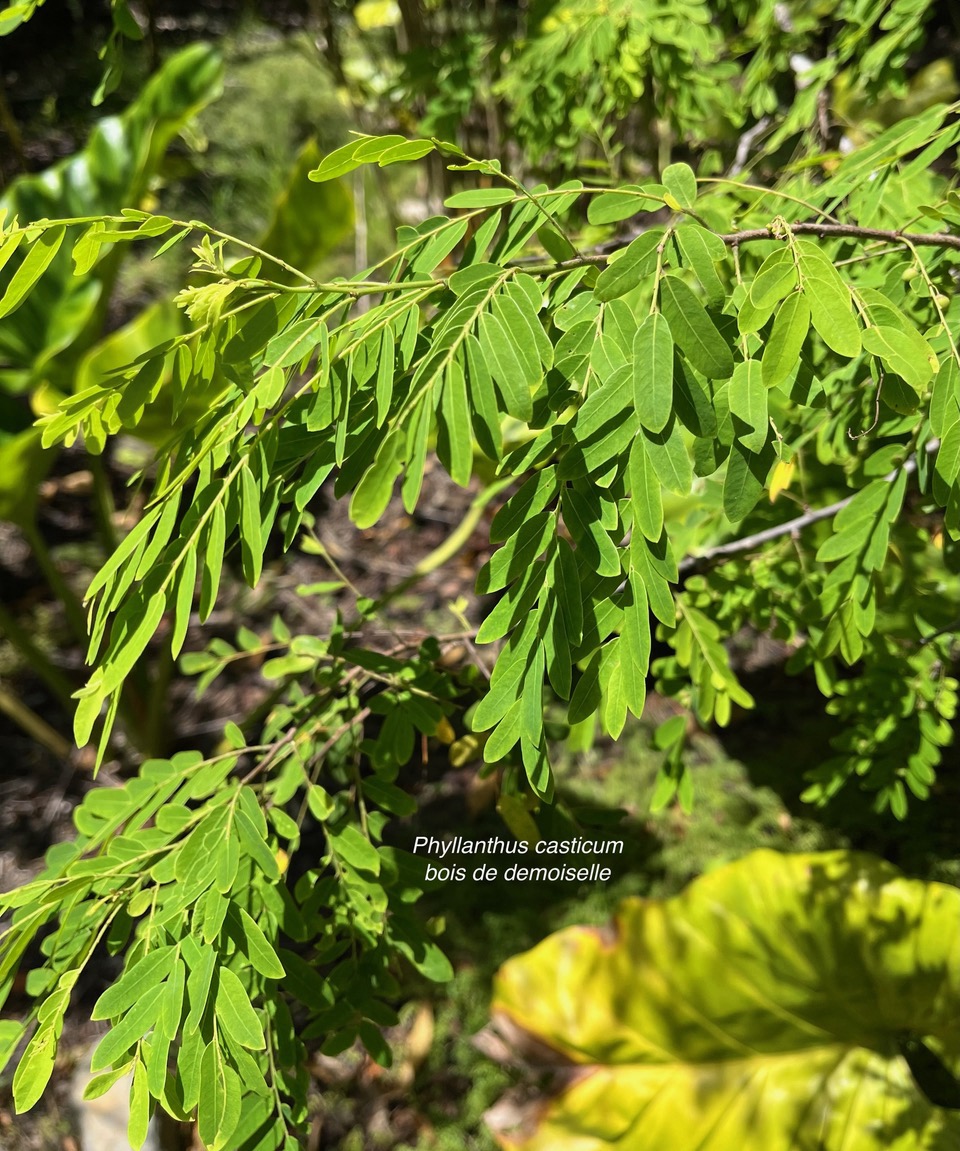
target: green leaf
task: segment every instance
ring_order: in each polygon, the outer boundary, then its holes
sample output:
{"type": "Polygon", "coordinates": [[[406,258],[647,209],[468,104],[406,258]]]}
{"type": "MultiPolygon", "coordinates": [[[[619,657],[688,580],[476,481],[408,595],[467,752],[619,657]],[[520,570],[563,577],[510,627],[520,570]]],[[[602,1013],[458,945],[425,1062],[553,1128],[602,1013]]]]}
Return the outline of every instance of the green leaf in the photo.
{"type": "Polygon", "coordinates": [[[555,535],[556,527],[556,518],[554,514],[544,511],[527,520],[520,528],[516,535],[494,554],[478,573],[475,587],[479,594],[488,594],[502,589],[526,571],[533,560],[540,556],[555,535]]]}
{"type": "Polygon", "coordinates": [[[150,1116],[150,1094],[147,1083],[147,1070],[143,1062],[136,1060],[130,1093],[129,1116],[127,1130],[128,1141],[133,1151],[138,1151],[146,1141],[150,1116]]]}
{"type": "Polygon", "coordinates": [[[660,480],[649,457],[644,437],[638,435],[631,446],[628,467],[629,491],[633,513],[634,526],[640,530],[646,538],[655,541],[660,538],[663,526],[663,510],[660,480]]]}
{"type": "Polygon", "coordinates": [[[796,244],[800,257],[802,291],[809,304],[812,324],[827,346],[839,354],[849,357],[856,356],[862,350],[860,329],[852,312],[850,290],[831,263],[817,246],[809,241],[799,240],[796,244]]]}
{"type": "Polygon", "coordinates": [[[724,258],[726,254],[725,246],[715,235],[696,223],[689,223],[677,228],[675,236],[686,262],[693,270],[705,292],[708,302],[712,305],[720,304],[724,298],[725,292],[723,283],[717,273],[715,262],[724,258]]]}
{"type": "Polygon", "coordinates": [[[26,1030],[23,1024],[14,1020],[0,1020],[0,1073],[2,1073],[22,1040],[26,1030]]]}
{"type": "Polygon", "coordinates": [[[560,490],[555,468],[551,466],[535,472],[495,514],[490,527],[490,539],[492,543],[502,542],[514,536],[527,519],[536,515],[546,507],[556,496],[560,490]]]}
{"type": "Polygon", "coordinates": [[[152,984],[143,994],[127,1011],[100,1042],[94,1052],[90,1064],[92,1071],[98,1071],[110,1066],[127,1053],[133,1045],[147,1033],[157,1022],[164,988],[162,984],[152,984]]]}
{"type": "Polygon", "coordinates": [[[280,876],[279,868],[273,852],[253,822],[244,811],[238,809],[235,813],[235,822],[244,851],[251,858],[262,873],[270,880],[274,882],[278,880],[280,876]]]}
{"type": "Polygon", "coordinates": [[[899,376],[919,392],[926,386],[939,366],[930,346],[916,330],[903,331],[892,327],[883,326],[865,328],[862,334],[863,349],[877,356],[887,370],[899,376]]]}
{"type": "Polygon", "coordinates": [[[218,1023],[233,1039],[243,1047],[252,1050],[263,1050],[266,1046],[262,1027],[260,1021],[240,980],[231,970],[221,967],[218,976],[218,987],[216,999],[216,1012],[218,1023]]]}
{"type": "Polygon", "coordinates": [[[633,383],[635,408],[641,424],[651,432],[660,432],[667,424],[671,415],[673,403],[674,343],[668,322],[659,312],[647,316],[637,329],[633,342],[633,383]]]}
{"type": "Polygon", "coordinates": [[[376,849],[364,835],[353,824],[349,824],[336,834],[326,830],[331,849],[337,856],[358,870],[369,872],[378,876],[380,872],[380,858],[376,849]]]}
{"type": "MultiPolygon", "coordinates": [[[[310,181],[321,182],[332,179],[352,171],[364,163],[375,162],[393,149],[412,143],[400,135],[389,135],[381,137],[364,136],[347,144],[325,156],[316,168],[307,173],[310,181]]],[[[430,144],[427,150],[432,151],[434,146],[430,144]]]]}
{"type": "Polygon", "coordinates": [[[561,459],[557,473],[561,479],[574,478],[583,474],[606,470],[619,459],[635,434],[638,426],[633,401],[633,373],[630,364],[623,364],[610,378],[603,387],[594,387],[564,432],[564,441],[572,441],[570,448],[561,459]]]}
{"type": "Polygon", "coordinates": [[[32,246],[11,279],[0,301],[0,319],[12,314],[22,303],[57,254],[65,236],[65,226],[58,225],[44,230],[32,246]]]}
{"type": "Polygon", "coordinates": [[[644,194],[642,188],[636,185],[625,185],[616,191],[603,193],[592,198],[589,203],[587,211],[588,221],[595,226],[618,222],[632,217],[641,211],[650,211],[663,206],[661,201],[644,194]]]}
{"type": "Polygon", "coordinates": [[[58,1032],[51,1027],[40,1027],[32,1037],[20,1059],[12,1084],[14,1104],[18,1113],[22,1113],[32,1108],[42,1095],[53,1073],[57,1048],[58,1032]]]}
{"type": "Polygon", "coordinates": [[[444,202],[446,207],[454,209],[471,209],[493,207],[509,203],[517,198],[517,193],[511,188],[479,188],[457,193],[451,196],[444,202]]]}
{"type": "Polygon", "coordinates": [[[215,606],[219,588],[226,542],[226,515],[222,498],[214,503],[205,528],[204,538],[205,544],[202,548],[203,564],[199,605],[200,621],[205,622],[215,606]]]}
{"type": "Polygon", "coordinates": [[[538,340],[543,334],[536,316],[529,312],[529,303],[522,297],[528,308],[522,307],[518,298],[503,291],[494,296],[492,302],[492,310],[510,339],[513,348],[523,367],[523,376],[527,383],[528,388],[535,386],[540,380],[542,373],[541,361],[537,350],[538,340]]]}
{"type": "Polygon", "coordinates": [[[905,879],[889,864],[866,855],[844,852],[786,855],[764,850],[702,876],[671,900],[625,900],[611,935],[591,927],[568,927],[502,966],[494,983],[493,1018],[508,1020],[518,1053],[546,1047],[578,1068],[563,1090],[512,1112],[496,1133],[519,1151],[650,1151],[737,1147],[738,1151],[815,1147],[828,1151],[885,1151],[892,1147],[949,1146],[960,1134],[960,1115],[930,1105],[901,1055],[905,1033],[950,1053],[948,1075],[955,1079],[954,1019],[960,971],[951,925],[960,913],[960,893],[953,887],[905,879]],[[721,955],[724,978],[714,978],[721,955]]]}
{"type": "Polygon", "coordinates": [[[757,452],[762,450],[768,435],[767,393],[761,367],[756,361],[749,360],[736,365],[728,390],[729,411],[734,420],[735,435],[748,451],[757,452]]]}
{"type": "Polygon", "coordinates": [[[621,297],[638,286],[656,267],[657,250],[666,230],[658,226],[645,231],[628,245],[600,274],[594,287],[594,294],[599,301],[608,301],[621,297]]]}
{"type": "Polygon", "coordinates": [[[123,973],[96,1001],[89,1017],[93,1020],[118,1018],[137,1003],[149,989],[163,982],[171,971],[177,955],[176,948],[168,944],[163,944],[150,951],[141,959],[123,973]]]}
{"type": "MultiPolygon", "coordinates": [[[[269,979],[283,979],[284,970],[275,950],[257,924],[244,909],[238,908],[238,914],[242,933],[241,948],[255,970],[269,979]]],[[[194,999],[191,994],[191,1004],[194,999]]]]}
{"type": "Polygon", "coordinates": [[[618,576],[621,570],[620,552],[601,523],[591,502],[580,492],[572,488],[565,488],[562,494],[563,519],[568,530],[577,545],[577,552],[583,554],[587,568],[605,576],[618,576]]]}
{"type": "Polygon", "coordinates": [[[695,369],[709,379],[724,379],[732,375],[734,363],[731,351],[712,320],[690,288],[676,276],[668,275],[661,280],[660,287],[661,308],[675,340],[695,369]]]}
{"type": "Polygon", "coordinates": [[[241,1118],[241,1087],[238,1075],[226,1060],[222,1050],[215,1039],[205,1046],[200,1065],[200,1088],[197,1112],[197,1127],[199,1136],[207,1151],[223,1151],[241,1118]]]}
{"type": "Polygon", "coordinates": [[[178,571],[176,585],[174,626],[171,638],[171,655],[175,660],[180,653],[189,625],[195,587],[197,563],[197,551],[191,548],[185,553],[183,563],[178,571]]]}
{"type": "Polygon", "coordinates": [[[644,431],[644,454],[663,486],[679,495],[688,495],[693,481],[692,464],[684,444],[678,420],[673,415],[667,426],[658,433],[644,431]]]}
{"type": "Polygon", "coordinates": [[[931,430],[935,436],[942,437],[948,427],[960,420],[960,373],[956,359],[949,355],[943,362],[936,376],[930,403],[930,412],[931,430]]]}
{"type": "Polygon", "coordinates": [[[783,247],[768,255],[760,267],[750,287],[749,302],[753,309],[763,311],[774,306],[794,291],[798,284],[798,277],[795,260],[789,247],[783,247]]]}
{"type": "Polygon", "coordinates": [[[557,595],[560,614],[567,635],[572,645],[581,642],[583,627],[583,610],[581,585],[574,553],[569,543],[561,537],[557,536],[555,554],[551,569],[551,579],[557,595]]]}
{"type": "Polygon", "coordinates": [[[356,488],[350,502],[350,517],[359,529],[366,529],[375,525],[387,509],[396,480],[403,470],[402,457],[403,441],[401,429],[394,429],[382,441],[374,461],[366,471],[356,488]]]}
{"type": "MultiPolygon", "coordinates": [[[[769,389],[779,385],[795,371],[810,325],[810,308],[807,298],[796,291],[788,296],[779,307],[772,329],[763,350],[762,361],[762,386],[769,389]]],[[[731,411],[733,411],[733,383],[731,383],[731,411]]]]}
{"type": "Polygon", "coordinates": [[[530,385],[539,381],[539,369],[534,379],[525,371],[525,361],[521,359],[512,339],[497,317],[489,312],[484,312],[479,318],[479,345],[484,360],[500,389],[507,413],[525,422],[532,420],[533,412],[530,385]]]}
{"type": "Polygon", "coordinates": [[[755,506],[763,492],[767,475],[774,459],[773,449],[769,445],[759,454],[750,451],[737,440],[731,447],[723,488],[723,503],[724,513],[730,521],[735,523],[744,519],[755,506]]]}
{"type": "Polygon", "coordinates": [[[674,394],[673,399],[676,415],[683,425],[697,437],[712,438],[717,435],[717,414],[714,408],[714,403],[707,389],[681,355],[675,355],[673,369],[674,394]]]}
{"type": "Polygon", "coordinates": [[[164,592],[158,591],[145,600],[142,590],[129,599],[115,618],[110,645],[103,662],[103,678],[101,688],[101,698],[119,688],[155,634],[166,608],[166,596],[164,592]]]}
{"type": "Polygon", "coordinates": [[[661,181],[681,207],[687,209],[692,209],[695,205],[697,197],[697,187],[696,178],[691,168],[686,163],[674,163],[664,169],[661,176],[661,181]]]}

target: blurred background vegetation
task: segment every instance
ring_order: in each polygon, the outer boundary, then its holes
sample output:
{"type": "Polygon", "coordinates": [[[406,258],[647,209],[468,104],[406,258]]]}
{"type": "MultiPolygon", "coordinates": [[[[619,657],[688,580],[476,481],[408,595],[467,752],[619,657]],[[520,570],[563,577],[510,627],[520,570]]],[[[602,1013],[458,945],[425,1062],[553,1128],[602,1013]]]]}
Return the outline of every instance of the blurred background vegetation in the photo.
{"type": "MultiPolygon", "coordinates": [[[[752,173],[758,183],[812,149],[829,160],[904,115],[955,97],[960,11],[952,2],[841,0],[603,0],[450,0],[309,0],[305,2],[131,3],[125,23],[116,4],[47,0],[30,20],[0,41],[0,203],[25,218],[135,206],[208,222],[330,276],[351,274],[389,252],[396,228],[436,211],[452,177],[440,165],[368,171],[329,185],[306,185],[305,170],[355,131],[437,135],[478,156],[496,157],[522,179],[581,177],[603,184],[641,177],[670,159],[694,158],[701,175],[752,173]]],[[[931,801],[914,805],[907,823],[874,812],[855,793],[814,812],[800,802],[803,772],[818,763],[835,728],[811,684],[784,676],[785,651],[765,637],[746,634],[738,650],[739,671],[758,703],[756,712],[737,716],[720,741],[683,716],[697,789],[694,810],[649,808],[662,757],[651,736],[670,708],[630,727],[618,745],[574,737],[559,752],[562,805],[591,807],[614,819],[629,848],[608,887],[588,889],[462,886],[427,897],[458,974],[448,988],[414,987],[394,1042],[395,1067],[377,1078],[358,1053],[315,1063],[317,1148],[491,1148],[480,1118],[511,1078],[469,1042],[486,1020],[491,973],[504,960],[565,923],[604,921],[624,894],[667,895],[706,870],[763,845],[789,851],[848,845],[879,852],[912,874],[960,883],[957,773],[948,757],[931,801]]],[[[71,696],[83,675],[82,590],[129,522],[127,480],[148,458],[149,444],[126,437],[94,457],[81,447],[43,450],[31,426],[33,418],[181,322],[170,301],[183,282],[188,253],[157,261],[141,248],[75,279],[67,262],[50,296],[15,314],[0,335],[0,888],[11,888],[32,873],[47,845],[70,834],[70,811],[91,784],[85,759],[69,749],[71,696]]],[[[253,655],[200,700],[159,648],[138,670],[109,772],[122,776],[147,755],[214,743],[225,720],[248,717],[269,694],[253,655]]],[[[389,524],[356,534],[323,492],[315,512],[344,569],[374,597],[403,578],[403,562],[440,544],[464,513],[438,477],[414,544],[389,524]]],[[[472,767],[454,768],[438,744],[423,771],[418,829],[491,834],[502,829],[491,792],[472,767]]],[[[274,612],[300,611],[292,588],[320,577],[307,556],[280,558],[279,548],[256,593],[236,579],[210,627],[231,641],[242,625],[262,635],[274,612]]],[[[472,575],[484,558],[481,540],[449,578],[422,581],[397,603],[415,624],[451,618],[447,604],[472,595],[472,575]]],[[[0,1128],[0,1148],[58,1147],[70,1128],[53,1095],[47,1113],[0,1128]]],[[[606,240],[610,232],[585,229],[585,244],[606,240]]],[[[10,1083],[0,1081],[1,1120],[10,1083]]]]}

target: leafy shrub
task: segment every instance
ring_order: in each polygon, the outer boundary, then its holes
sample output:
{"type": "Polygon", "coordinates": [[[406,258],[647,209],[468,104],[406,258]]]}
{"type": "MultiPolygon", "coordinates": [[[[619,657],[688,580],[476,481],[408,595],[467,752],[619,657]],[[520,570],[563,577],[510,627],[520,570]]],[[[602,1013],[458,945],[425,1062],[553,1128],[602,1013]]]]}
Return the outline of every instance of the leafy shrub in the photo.
{"type": "MultiPolygon", "coordinates": [[[[106,245],[194,242],[192,279],[177,297],[184,324],[41,419],[45,446],[82,437],[89,451],[151,419],[164,392],[201,408],[160,447],[145,512],[88,587],[91,677],[79,694],[74,735],[106,756],[125,678],[161,628],[179,656],[196,606],[202,621],[214,610],[227,549],[236,549],[246,582],[257,585],[270,538],[313,546],[311,500],[328,480],[362,529],[377,523],[398,487],[405,510],[413,514],[432,453],[458,485],[480,487],[441,560],[500,496],[489,534],[499,547],[478,574],[477,591],[497,597],[475,640],[499,645],[491,680],[448,669],[442,636],[377,649],[363,631],[390,606],[359,595],[354,615],[338,612],[328,635],[295,634],[278,618],[268,645],[249,635],[186,657],[208,683],[240,650],[271,649],[263,673],[276,685],[268,713],[227,729],[222,750],[148,761],[122,788],[95,790],[77,811],[77,841],[54,848],[39,879],[0,900],[12,917],[0,943],[0,991],[5,998],[27,946],[43,931],[43,963],[29,978],[37,1003],[26,1025],[3,1023],[3,1061],[34,1026],[13,1083],[18,1108],[34,1104],[51,1073],[64,1012],[80,973],[101,947],[125,955],[123,974],[95,1009],[113,1024],[94,1056],[99,1088],[132,1069],[134,1142],[156,1102],[178,1117],[197,1115],[201,1139],[212,1148],[291,1145],[306,1116],[305,1040],[333,1054],[359,1038],[381,1060],[405,963],[440,981],[452,973],[437,944],[409,910],[422,888],[422,860],[385,843],[386,824],[415,807],[400,775],[419,741],[456,735],[502,773],[517,827],[537,836],[531,812],[554,795],[549,733],[597,722],[615,739],[644,706],[649,675],[706,723],[724,725],[754,702],[730,664],[729,639],[744,627],[774,632],[850,725],[807,789],[815,803],[856,782],[899,817],[931,792],[957,700],[950,600],[960,528],[960,357],[954,336],[960,198],[931,165],[957,146],[960,128],[952,109],[937,104],[843,157],[812,155],[770,187],[697,175],[684,162],[664,165],[657,180],[610,190],[579,183],[525,188],[499,165],[438,141],[365,136],[325,157],[309,173],[320,186],[362,166],[435,157],[485,183],[447,198],[447,214],[399,230],[394,254],[356,277],[321,280],[290,259],[204,224],[140,211],[6,223],[0,253],[9,263],[0,318],[44,288],[46,271],[69,252],[80,276],[96,265],[106,245]],[[579,250],[582,213],[591,229],[633,228],[608,251],[579,250]],[[877,722],[877,700],[898,712],[877,722]]],[[[668,721],[657,734],[667,757],[654,802],[690,804],[694,785],[684,759],[686,724],[668,721]]],[[[939,1033],[926,1016],[909,1042],[939,1033]]]]}

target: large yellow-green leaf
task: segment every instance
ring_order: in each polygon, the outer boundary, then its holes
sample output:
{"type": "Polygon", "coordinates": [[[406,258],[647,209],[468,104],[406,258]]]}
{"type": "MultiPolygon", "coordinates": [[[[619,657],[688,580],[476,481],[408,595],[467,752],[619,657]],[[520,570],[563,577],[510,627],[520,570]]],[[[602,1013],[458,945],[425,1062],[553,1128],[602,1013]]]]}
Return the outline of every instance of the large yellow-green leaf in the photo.
{"type": "MultiPolygon", "coordinates": [[[[307,180],[306,173],[320,162],[320,154],[316,141],[311,139],[302,148],[282,190],[275,202],[272,218],[266,234],[259,243],[264,250],[305,270],[311,270],[331,253],[352,231],[354,223],[353,202],[347,185],[340,181],[326,183],[321,186],[307,180]]],[[[271,266],[270,275],[274,278],[285,279],[283,272],[271,266]]]]}
{"type": "MultiPolygon", "coordinates": [[[[843,852],[787,856],[762,850],[697,880],[680,895],[665,901],[633,899],[623,902],[612,930],[566,928],[502,966],[495,981],[494,1012],[522,1049],[550,1049],[570,1065],[563,1091],[517,1116],[496,1132],[502,1147],[532,1151],[914,1151],[960,1146],[960,1114],[934,1106],[916,1083],[901,1049],[935,1098],[915,1050],[935,1064],[934,1050],[955,1067],[960,1051],[960,889],[904,879],[891,865],[868,855],[843,852]]],[[[942,1065],[939,1078],[953,1082],[942,1065]]]]}

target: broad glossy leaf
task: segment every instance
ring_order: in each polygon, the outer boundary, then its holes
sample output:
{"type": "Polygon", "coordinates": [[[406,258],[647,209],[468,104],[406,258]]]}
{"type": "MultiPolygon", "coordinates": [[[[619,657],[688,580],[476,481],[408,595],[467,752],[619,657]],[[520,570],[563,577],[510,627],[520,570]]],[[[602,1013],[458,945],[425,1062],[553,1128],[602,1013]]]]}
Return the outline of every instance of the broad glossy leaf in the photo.
{"type": "MultiPolygon", "coordinates": [[[[310,270],[327,257],[352,230],[354,221],[353,199],[348,182],[337,181],[319,186],[307,178],[310,170],[320,162],[320,153],[316,141],[312,138],[303,146],[285,180],[285,185],[273,203],[273,214],[265,234],[257,243],[263,250],[305,271],[310,270]]],[[[270,265],[270,278],[285,281],[291,274],[284,269],[270,265]]]]}
{"type": "Polygon", "coordinates": [[[672,900],[625,900],[612,931],[576,927],[565,929],[503,966],[496,977],[493,1008],[522,1052],[544,1043],[578,1071],[556,1095],[536,1103],[520,1117],[527,1125],[497,1132],[502,1146],[523,1151],[763,1151],[774,1148],[796,1151],[911,1151],[952,1146],[960,1137],[960,1115],[935,1108],[921,1091],[900,1053],[904,1034],[950,1054],[949,1071],[955,1073],[960,1042],[960,954],[954,945],[960,890],[902,878],[893,866],[868,855],[843,852],[793,856],[761,851],[703,876],[672,900]]]}
{"type": "MultiPolygon", "coordinates": [[[[222,79],[222,64],[218,53],[208,45],[196,44],[169,57],[141,89],[135,100],[118,115],[106,117],[95,124],[83,149],[46,170],[11,181],[0,200],[0,204],[23,223],[44,218],[57,219],[115,213],[142,200],[156,176],[167,148],[189,119],[218,93],[222,79]]],[[[72,390],[78,348],[89,346],[81,337],[118,268],[116,259],[102,259],[84,276],[76,276],[65,244],[13,317],[6,318],[0,337],[0,352],[7,364],[30,370],[42,360],[44,377],[65,394],[72,390]]],[[[16,259],[23,257],[26,250],[22,245],[16,259]]]]}

